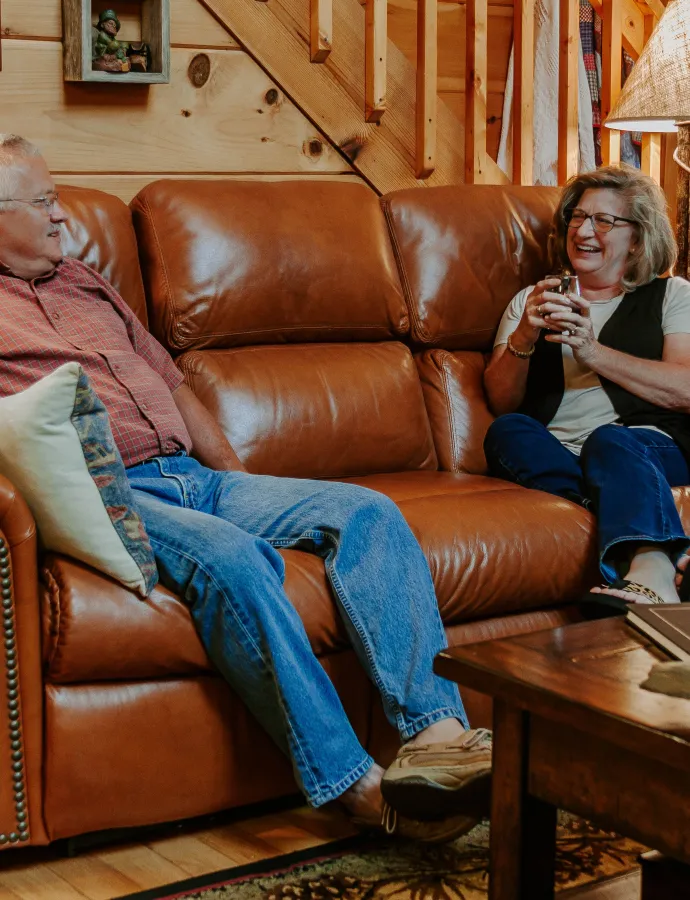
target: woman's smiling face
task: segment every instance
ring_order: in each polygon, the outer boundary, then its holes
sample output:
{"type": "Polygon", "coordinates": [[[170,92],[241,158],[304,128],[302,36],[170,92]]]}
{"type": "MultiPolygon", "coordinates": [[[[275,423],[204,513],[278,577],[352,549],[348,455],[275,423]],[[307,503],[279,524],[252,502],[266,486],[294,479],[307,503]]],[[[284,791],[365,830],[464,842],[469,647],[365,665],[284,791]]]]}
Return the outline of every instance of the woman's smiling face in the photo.
{"type": "MultiPolygon", "coordinates": [[[[636,245],[637,236],[634,224],[617,221],[609,232],[604,233],[594,230],[592,219],[586,219],[578,228],[568,228],[566,246],[569,259],[575,272],[584,284],[593,288],[603,288],[619,285],[627,266],[630,255],[636,245]]],[[[610,189],[598,188],[585,190],[575,208],[589,215],[601,213],[624,218],[629,218],[628,204],[620,192],[610,189]]]]}

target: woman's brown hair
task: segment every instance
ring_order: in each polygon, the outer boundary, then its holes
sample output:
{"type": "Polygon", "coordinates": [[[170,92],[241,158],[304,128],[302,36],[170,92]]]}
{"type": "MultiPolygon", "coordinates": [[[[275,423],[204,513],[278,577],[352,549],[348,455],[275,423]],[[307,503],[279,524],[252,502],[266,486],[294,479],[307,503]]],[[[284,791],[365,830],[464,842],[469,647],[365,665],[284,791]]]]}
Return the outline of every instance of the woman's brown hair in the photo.
{"type": "Polygon", "coordinates": [[[663,192],[652,178],[627,165],[602,167],[593,171],[574,176],[565,185],[554,217],[549,243],[552,264],[558,268],[571,269],[566,247],[567,228],[566,219],[568,213],[577,206],[586,190],[609,189],[621,193],[628,204],[627,217],[634,221],[637,234],[637,242],[621,282],[622,289],[627,292],[632,291],[671,269],[676,260],[677,249],[667,210],[667,203],[663,192]]]}

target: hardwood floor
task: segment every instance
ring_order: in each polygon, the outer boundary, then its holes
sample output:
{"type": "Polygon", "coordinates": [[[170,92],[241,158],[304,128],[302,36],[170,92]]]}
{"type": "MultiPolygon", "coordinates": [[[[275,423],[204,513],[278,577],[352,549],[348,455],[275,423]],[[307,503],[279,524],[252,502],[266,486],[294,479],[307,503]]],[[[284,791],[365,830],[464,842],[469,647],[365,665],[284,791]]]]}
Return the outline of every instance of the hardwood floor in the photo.
{"type": "MultiPolygon", "coordinates": [[[[300,807],[292,809],[214,825],[183,826],[182,833],[168,834],[160,831],[136,842],[106,844],[82,851],[75,856],[66,856],[64,846],[11,851],[0,854],[0,900],[110,900],[135,891],[152,888],[182,879],[253,862],[347,837],[355,833],[346,817],[333,810],[326,811],[300,807]]],[[[565,900],[638,900],[640,893],[639,873],[630,873],[598,887],[572,890],[560,895],[565,900]]]]}
{"type": "Polygon", "coordinates": [[[195,828],[185,827],[184,833],[156,836],[136,842],[112,844],[85,850],[72,857],[64,856],[64,848],[43,848],[5,852],[0,858],[0,900],[107,900],[140,890],[314,846],[351,835],[355,832],[346,818],[335,811],[322,811],[300,806],[296,809],[258,816],[227,824],[201,825],[195,828]]]}

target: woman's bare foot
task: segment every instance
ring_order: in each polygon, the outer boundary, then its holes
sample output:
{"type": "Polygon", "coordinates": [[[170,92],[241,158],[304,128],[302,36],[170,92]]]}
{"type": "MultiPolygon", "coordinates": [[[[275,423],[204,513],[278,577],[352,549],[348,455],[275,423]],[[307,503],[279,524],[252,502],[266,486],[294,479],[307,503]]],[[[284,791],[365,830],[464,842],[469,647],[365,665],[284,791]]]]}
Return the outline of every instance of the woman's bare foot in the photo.
{"type": "Polygon", "coordinates": [[[370,769],[354,784],[339,797],[340,801],[351,817],[357,819],[360,823],[375,826],[379,826],[381,822],[383,801],[380,787],[384,769],[374,762],[370,769]]]}
{"type": "MultiPolygon", "coordinates": [[[[676,569],[666,553],[653,547],[646,547],[638,550],[631,563],[626,579],[649,588],[655,592],[665,603],[680,603],[676,587],[676,569]]],[[[632,603],[651,603],[652,601],[641,595],[609,587],[594,587],[591,592],[609,594],[623,599],[632,603]]]]}

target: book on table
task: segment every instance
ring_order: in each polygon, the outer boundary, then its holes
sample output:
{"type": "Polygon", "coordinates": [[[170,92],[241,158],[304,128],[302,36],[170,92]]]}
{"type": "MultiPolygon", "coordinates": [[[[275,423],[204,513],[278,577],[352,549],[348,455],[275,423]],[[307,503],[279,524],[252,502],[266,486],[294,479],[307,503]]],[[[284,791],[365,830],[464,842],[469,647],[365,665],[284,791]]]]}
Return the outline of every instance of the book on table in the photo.
{"type": "Polygon", "coordinates": [[[626,622],[678,660],[690,662],[690,603],[684,604],[654,605],[635,604],[630,607],[626,615],[626,622]]]}

